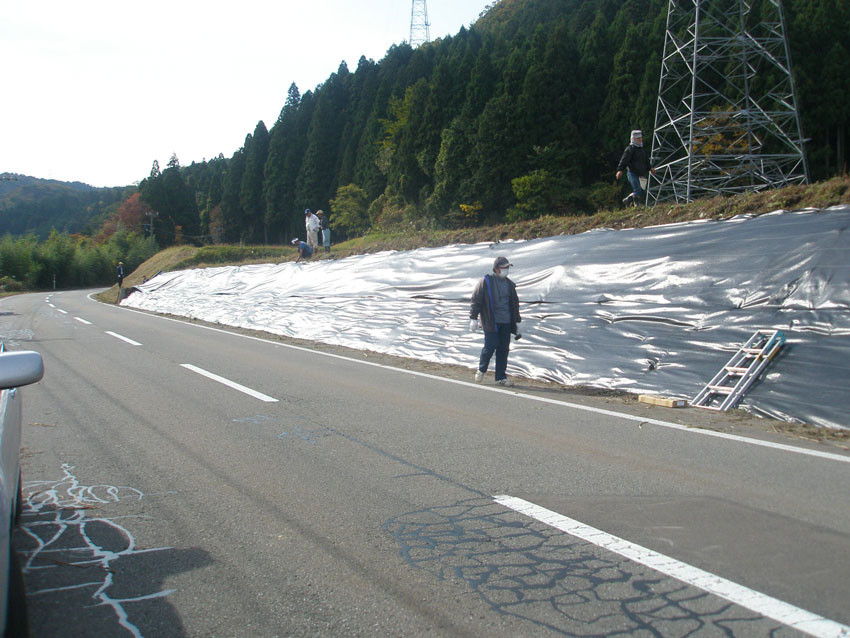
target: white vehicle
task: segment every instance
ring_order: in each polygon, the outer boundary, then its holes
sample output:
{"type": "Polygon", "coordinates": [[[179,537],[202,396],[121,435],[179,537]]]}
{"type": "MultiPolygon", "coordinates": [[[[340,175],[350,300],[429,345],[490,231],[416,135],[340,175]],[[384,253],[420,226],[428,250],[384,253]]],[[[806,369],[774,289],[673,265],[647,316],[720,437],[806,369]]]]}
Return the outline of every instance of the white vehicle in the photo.
{"type": "Polygon", "coordinates": [[[43,375],[43,362],[40,354],[32,351],[6,352],[0,343],[0,627],[4,628],[4,635],[8,638],[28,635],[28,627],[24,586],[20,565],[11,544],[12,532],[21,512],[22,504],[20,453],[21,447],[21,398],[17,388],[39,381],[43,375]]]}

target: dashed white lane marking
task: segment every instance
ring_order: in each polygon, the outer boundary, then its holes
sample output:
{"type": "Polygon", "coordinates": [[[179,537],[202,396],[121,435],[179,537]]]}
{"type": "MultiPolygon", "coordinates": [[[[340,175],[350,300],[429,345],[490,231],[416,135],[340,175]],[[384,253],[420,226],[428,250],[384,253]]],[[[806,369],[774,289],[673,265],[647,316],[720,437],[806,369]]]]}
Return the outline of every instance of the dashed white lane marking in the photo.
{"type": "Polygon", "coordinates": [[[135,346],[141,346],[142,344],[133,340],[111,331],[106,331],[106,333],[125,342],[135,346]]]}
{"type": "Polygon", "coordinates": [[[88,321],[79,317],[74,317],[75,320],[86,325],[92,325],[91,322],[88,321]]]}
{"type": "Polygon", "coordinates": [[[690,585],[805,633],[824,638],[850,638],[850,627],[825,618],[682,562],[607,533],[522,499],[506,495],[494,496],[495,502],[552,527],[690,585]]]}
{"type": "Polygon", "coordinates": [[[278,402],[278,399],[269,396],[215,374],[190,364],[181,364],[181,366],[196,373],[246,394],[265,402],[278,402]]]}
{"type": "Polygon", "coordinates": [[[58,312],[64,314],[68,314],[67,311],[66,311],[62,309],[58,309],[57,307],[58,312]]]}
{"type": "Polygon", "coordinates": [[[464,381],[442,377],[420,372],[362,360],[285,343],[238,333],[169,317],[165,317],[151,313],[118,306],[122,310],[198,328],[265,343],[275,346],[373,367],[389,370],[396,372],[469,387],[484,391],[510,394],[522,399],[566,407],[644,424],[650,424],[693,434],[719,438],[797,454],[801,454],[844,463],[850,463],[850,456],[794,446],[668,422],[565,401],[518,392],[497,387],[490,387],[464,381]]]}

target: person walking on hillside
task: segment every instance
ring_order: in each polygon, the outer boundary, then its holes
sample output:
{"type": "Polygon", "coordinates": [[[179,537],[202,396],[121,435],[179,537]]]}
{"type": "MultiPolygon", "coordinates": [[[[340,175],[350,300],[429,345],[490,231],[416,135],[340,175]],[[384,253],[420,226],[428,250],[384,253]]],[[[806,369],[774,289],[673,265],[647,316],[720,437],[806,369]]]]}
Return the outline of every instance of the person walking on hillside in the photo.
{"type": "Polygon", "coordinates": [[[320,223],[319,218],[309,209],[305,209],[305,222],[307,238],[307,243],[314,252],[318,246],[318,231],[320,227],[320,223]]]}
{"type": "Polygon", "coordinates": [[[492,354],[496,354],[495,380],[498,385],[507,386],[513,385],[506,375],[511,333],[519,340],[518,325],[521,321],[515,283],[508,278],[509,269],[512,265],[505,256],[495,258],[492,274],[485,275],[478,283],[473,292],[471,300],[469,329],[474,332],[480,325],[484,331],[485,342],[480,357],[478,368],[474,376],[475,382],[481,382],[488,369],[492,354]]]}
{"type": "Polygon", "coordinates": [[[323,244],[326,253],[330,253],[330,246],[331,232],[329,226],[329,220],[327,215],[322,210],[318,210],[316,214],[318,216],[320,223],[321,243],[323,244]]]}
{"type": "Polygon", "coordinates": [[[630,143],[625,149],[617,167],[616,180],[621,180],[624,169],[633,191],[633,200],[636,205],[643,201],[649,174],[655,174],[655,169],[651,167],[648,155],[643,143],[642,130],[632,130],[630,139],[630,143]]]}
{"type": "Polygon", "coordinates": [[[123,262],[119,261],[116,270],[116,274],[118,282],[119,288],[122,288],[123,282],[125,275],[123,262]]]}
{"type": "Polygon", "coordinates": [[[294,238],[291,243],[296,247],[298,253],[298,257],[295,263],[299,263],[303,257],[304,258],[307,259],[313,255],[313,251],[309,244],[305,242],[301,241],[297,238],[294,238]]]}

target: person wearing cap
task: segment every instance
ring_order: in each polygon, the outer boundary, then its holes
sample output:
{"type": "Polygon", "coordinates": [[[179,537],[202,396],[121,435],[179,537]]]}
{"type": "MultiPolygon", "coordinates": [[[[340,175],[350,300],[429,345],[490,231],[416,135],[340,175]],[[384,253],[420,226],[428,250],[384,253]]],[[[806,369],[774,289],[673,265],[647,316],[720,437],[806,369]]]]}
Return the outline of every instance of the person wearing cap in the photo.
{"type": "Polygon", "coordinates": [[[321,241],[324,247],[326,253],[330,253],[330,244],[331,232],[329,226],[329,220],[322,210],[318,210],[316,214],[318,216],[320,224],[321,241]]]}
{"type": "Polygon", "coordinates": [[[320,220],[309,208],[305,210],[305,222],[307,238],[307,242],[311,248],[311,251],[315,251],[318,246],[318,231],[320,227],[320,220]]]}
{"type": "Polygon", "coordinates": [[[298,257],[295,263],[301,262],[302,257],[306,259],[312,256],[313,252],[312,248],[308,243],[301,241],[297,238],[294,238],[291,243],[296,247],[298,253],[298,257]]]}
{"type": "Polygon", "coordinates": [[[116,270],[116,275],[118,280],[119,290],[122,286],[124,277],[125,277],[124,266],[122,261],[119,261],[116,270]]]}
{"type": "Polygon", "coordinates": [[[655,170],[650,164],[649,158],[643,143],[643,136],[641,130],[636,129],[631,132],[630,143],[625,149],[617,167],[616,180],[620,180],[625,170],[629,182],[633,190],[634,202],[638,203],[643,200],[649,173],[655,174],[655,170]]]}
{"type": "Polygon", "coordinates": [[[509,269],[512,265],[506,257],[500,256],[494,260],[493,273],[485,276],[478,282],[472,295],[470,311],[470,331],[475,331],[480,325],[484,330],[485,342],[480,357],[478,368],[474,376],[475,382],[481,382],[488,369],[492,354],[496,354],[495,382],[503,386],[514,385],[507,379],[506,372],[511,334],[519,336],[517,324],[521,322],[518,297],[515,283],[508,278],[509,269]]]}

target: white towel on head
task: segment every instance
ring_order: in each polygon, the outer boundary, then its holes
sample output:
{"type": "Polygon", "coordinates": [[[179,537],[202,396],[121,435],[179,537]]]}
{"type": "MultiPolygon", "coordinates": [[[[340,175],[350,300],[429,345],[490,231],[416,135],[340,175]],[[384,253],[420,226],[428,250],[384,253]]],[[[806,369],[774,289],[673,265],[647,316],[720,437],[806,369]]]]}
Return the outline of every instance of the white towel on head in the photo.
{"type": "Polygon", "coordinates": [[[643,146],[642,137],[642,130],[633,130],[631,133],[630,142],[636,146],[643,146]],[[640,138],[640,142],[636,141],[640,138]]]}

